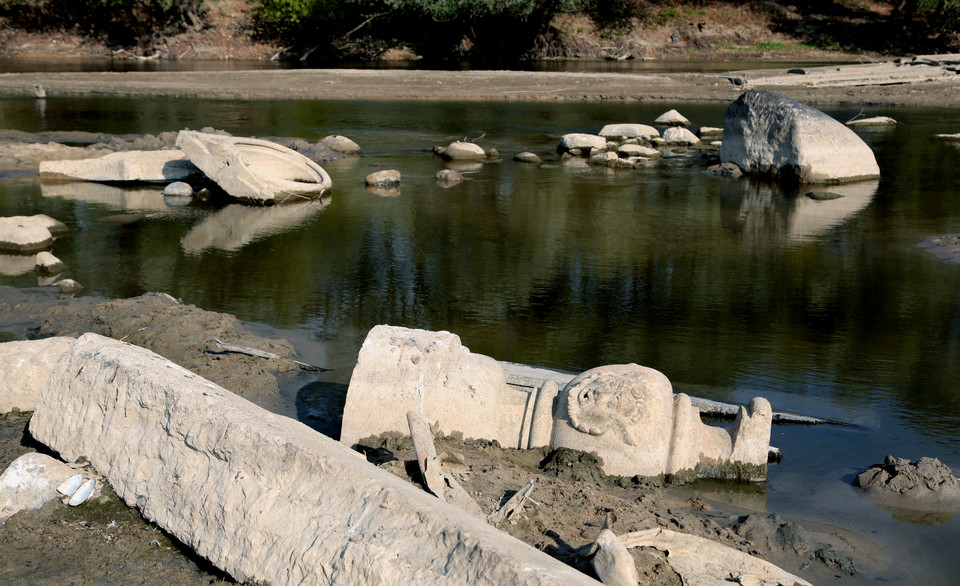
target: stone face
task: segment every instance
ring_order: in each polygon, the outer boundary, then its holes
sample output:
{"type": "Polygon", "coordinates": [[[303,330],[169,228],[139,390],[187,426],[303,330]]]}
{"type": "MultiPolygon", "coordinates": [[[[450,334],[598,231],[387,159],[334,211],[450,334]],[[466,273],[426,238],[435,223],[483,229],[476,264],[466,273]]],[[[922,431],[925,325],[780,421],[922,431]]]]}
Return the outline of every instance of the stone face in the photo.
{"type": "Polygon", "coordinates": [[[578,151],[585,156],[590,154],[591,150],[595,150],[600,151],[605,149],[607,141],[603,136],[581,133],[570,133],[562,136],[561,141],[557,149],[559,153],[578,151]]]}
{"type": "Polygon", "coordinates": [[[440,150],[440,156],[447,160],[476,160],[486,158],[487,154],[482,147],[473,143],[460,141],[451,142],[446,148],[440,150]]]}
{"type": "Polygon", "coordinates": [[[0,251],[4,251],[25,254],[36,252],[49,248],[53,241],[52,234],[43,221],[38,220],[37,217],[13,216],[15,217],[0,217],[0,251]]]}
{"type": "Polygon", "coordinates": [[[57,487],[76,472],[67,465],[47,455],[32,452],[23,455],[12,462],[0,476],[0,527],[12,516],[22,510],[40,509],[47,502],[58,496],[57,487]]]}
{"type": "Polygon", "coordinates": [[[330,135],[320,140],[319,144],[335,152],[338,152],[344,154],[357,154],[363,149],[354,141],[342,135],[330,135]]]}
{"type": "Polygon", "coordinates": [[[551,444],[553,448],[565,447],[595,453],[603,459],[603,470],[609,474],[625,476],[654,476],[664,473],[669,455],[673,410],[672,387],[668,379],[659,371],[634,364],[603,366],[586,371],[567,384],[558,396],[558,406],[551,444]]]}
{"type": "Polygon", "coordinates": [[[201,171],[179,150],[157,150],[155,151],[128,151],[114,152],[99,158],[91,159],[56,161],[45,161],[40,163],[40,176],[57,176],[88,181],[107,182],[165,182],[199,176],[201,171]]]}
{"type": "Polygon", "coordinates": [[[432,423],[439,422],[440,429],[447,434],[458,430],[467,437],[500,441],[501,445],[512,446],[517,440],[501,429],[499,422],[499,397],[506,390],[505,376],[501,365],[490,357],[472,353],[461,342],[457,335],[447,332],[433,332],[383,325],[377,325],[370,331],[360,351],[350,382],[346,400],[340,442],[351,447],[361,438],[390,431],[408,433],[406,411],[417,410],[432,423]]]}
{"type": "Polygon", "coordinates": [[[635,139],[637,138],[645,140],[660,136],[659,131],[654,127],[642,124],[624,123],[619,124],[610,124],[606,125],[600,130],[599,135],[606,138],[616,138],[621,137],[629,139],[635,139]]]}
{"type": "Polygon", "coordinates": [[[366,185],[379,186],[383,187],[400,184],[401,174],[398,170],[383,170],[366,175],[365,181],[366,185]]]}
{"type": "Polygon", "coordinates": [[[675,145],[692,145],[700,143],[700,139],[688,129],[677,126],[666,129],[663,134],[663,138],[670,144],[675,145]]]}
{"type": "Polygon", "coordinates": [[[551,448],[567,448],[596,453],[603,461],[602,467],[605,473],[622,476],[651,476],[668,475],[673,482],[685,482],[700,476],[756,481],[765,479],[772,413],[769,403],[763,398],[755,398],[748,408],[741,408],[731,431],[702,424],[699,411],[686,394],[673,395],[670,380],[656,370],[634,364],[603,366],[587,371],[570,381],[559,395],[557,413],[550,444],[551,448]]]}
{"type": "Polygon", "coordinates": [[[32,411],[38,401],[42,387],[59,358],[71,347],[75,340],[67,337],[54,337],[40,340],[14,341],[0,344],[0,413],[6,413],[16,408],[22,411],[32,411]]]}
{"type": "Polygon", "coordinates": [[[666,112],[661,115],[655,120],[655,124],[667,126],[686,126],[690,124],[690,121],[680,114],[677,110],[673,109],[666,112]]]}
{"type": "Polygon", "coordinates": [[[750,90],[741,95],[727,110],[724,125],[723,140],[720,151],[721,161],[735,163],[747,174],[800,183],[833,183],[879,177],[879,169],[873,152],[853,131],[824,113],[791,99],[765,90],[755,91],[750,90]]]}
{"type": "Polygon", "coordinates": [[[593,583],[586,576],[372,465],[357,454],[292,419],[272,414],[144,349],[88,333],[79,339],[48,380],[30,426],[30,433],[71,461],[84,456],[110,481],[120,498],[238,580],[306,584],[552,584],[593,583]]]}

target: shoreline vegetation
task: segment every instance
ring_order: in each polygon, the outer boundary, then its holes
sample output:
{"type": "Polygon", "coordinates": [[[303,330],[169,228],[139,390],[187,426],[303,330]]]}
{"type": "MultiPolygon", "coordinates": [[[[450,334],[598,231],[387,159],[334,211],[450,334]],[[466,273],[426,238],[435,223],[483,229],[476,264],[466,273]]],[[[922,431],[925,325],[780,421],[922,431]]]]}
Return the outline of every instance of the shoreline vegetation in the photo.
{"type": "Polygon", "coordinates": [[[0,0],[0,57],[27,59],[98,58],[141,60],[287,60],[311,66],[337,66],[345,63],[412,62],[437,67],[505,68],[525,62],[555,59],[627,61],[646,60],[876,61],[890,55],[960,53],[960,0],[906,0],[899,2],[868,0],[843,0],[796,3],[754,2],[746,4],[719,0],[695,0],[678,4],[651,0],[526,0],[494,1],[299,0],[0,0]]]}

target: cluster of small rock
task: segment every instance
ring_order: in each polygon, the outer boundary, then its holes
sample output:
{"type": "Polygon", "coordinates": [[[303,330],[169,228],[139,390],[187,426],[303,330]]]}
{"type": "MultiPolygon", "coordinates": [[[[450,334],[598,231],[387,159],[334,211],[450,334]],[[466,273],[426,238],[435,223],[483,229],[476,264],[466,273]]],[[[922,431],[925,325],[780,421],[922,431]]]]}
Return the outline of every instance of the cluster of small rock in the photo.
{"type": "Polygon", "coordinates": [[[38,275],[38,286],[55,285],[65,294],[73,294],[83,288],[73,280],[58,278],[67,267],[63,262],[48,251],[56,238],[67,232],[67,225],[42,213],[31,216],[0,217],[0,272],[13,275],[20,274],[33,268],[38,275]],[[33,262],[29,260],[32,256],[33,262]]]}
{"type": "Polygon", "coordinates": [[[855,484],[861,488],[869,495],[885,500],[896,497],[899,504],[906,507],[912,502],[919,506],[924,506],[937,502],[945,504],[951,503],[960,510],[960,483],[952,471],[937,458],[923,457],[916,462],[888,455],[882,463],[872,465],[856,477],[855,484]]]}

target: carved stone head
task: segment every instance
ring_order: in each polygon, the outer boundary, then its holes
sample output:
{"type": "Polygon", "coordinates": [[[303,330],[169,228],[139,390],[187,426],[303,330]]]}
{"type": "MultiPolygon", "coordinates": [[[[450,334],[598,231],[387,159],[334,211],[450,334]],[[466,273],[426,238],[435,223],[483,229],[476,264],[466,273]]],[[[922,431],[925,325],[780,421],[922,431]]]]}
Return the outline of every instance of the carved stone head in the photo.
{"type": "Polygon", "coordinates": [[[659,371],[634,364],[603,366],[586,371],[571,381],[560,393],[558,412],[551,443],[553,448],[562,447],[597,453],[604,461],[604,470],[609,474],[645,476],[663,474],[667,463],[672,427],[672,388],[668,379],[659,371]]]}

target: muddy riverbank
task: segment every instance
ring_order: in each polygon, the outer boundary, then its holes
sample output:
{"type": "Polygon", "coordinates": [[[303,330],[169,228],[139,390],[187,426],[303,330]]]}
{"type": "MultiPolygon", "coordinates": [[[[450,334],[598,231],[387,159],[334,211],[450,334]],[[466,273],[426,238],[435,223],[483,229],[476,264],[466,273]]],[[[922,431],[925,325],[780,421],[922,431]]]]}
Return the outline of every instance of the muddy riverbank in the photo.
{"type": "MultiPolygon", "coordinates": [[[[607,477],[590,455],[566,451],[504,449],[490,442],[443,438],[437,449],[457,454],[464,460],[463,484],[486,512],[494,510],[504,497],[533,479],[537,487],[523,511],[499,525],[504,531],[589,574],[589,561],[578,557],[576,550],[596,538],[608,513],[615,515],[617,533],[662,527],[700,535],[759,556],[816,583],[861,583],[881,576],[888,563],[887,554],[869,538],[844,529],[790,519],[771,513],[716,503],[653,479],[607,477]]],[[[291,405],[282,388],[296,373],[295,347],[267,330],[254,331],[231,316],[184,305],[163,294],[149,294],[125,300],[109,300],[90,297],[63,299],[45,290],[21,290],[0,287],[0,326],[9,338],[31,338],[94,331],[147,347],[272,411],[291,415],[291,405]],[[278,361],[219,351],[215,338],[233,343],[266,349],[285,356],[278,361]]],[[[214,583],[225,578],[127,507],[107,488],[100,500],[75,509],[54,501],[40,510],[21,512],[0,528],[0,547],[7,553],[0,564],[0,577],[10,584],[48,582],[64,578],[73,583],[214,583]]],[[[421,481],[412,471],[414,458],[409,438],[383,437],[362,442],[368,460],[414,483],[421,481]]],[[[0,416],[0,468],[28,450],[46,451],[25,431],[30,414],[14,413],[0,416]]],[[[632,550],[642,576],[650,584],[680,584],[679,578],[655,549],[632,550]]],[[[743,491],[762,493],[762,486],[746,486],[743,491]]],[[[314,384],[324,377],[313,373],[314,384]]]]}

